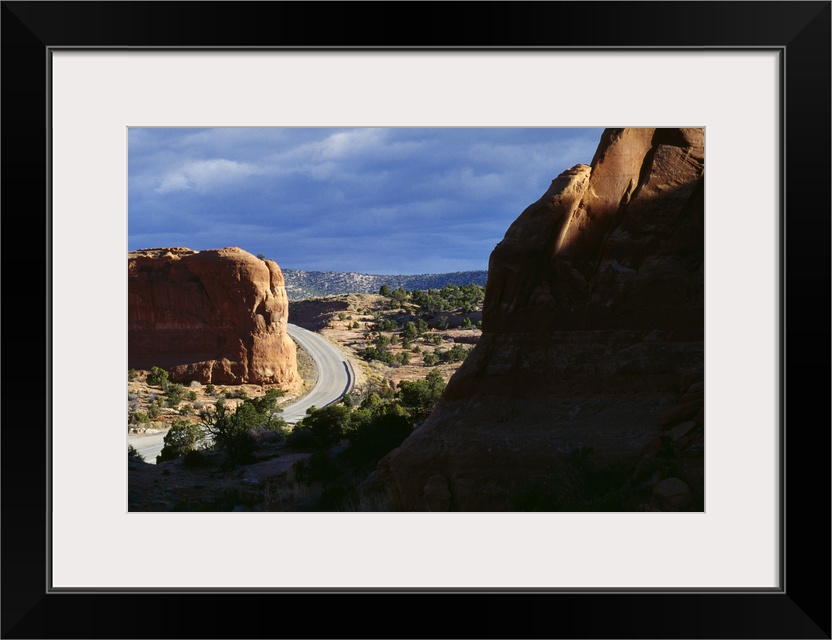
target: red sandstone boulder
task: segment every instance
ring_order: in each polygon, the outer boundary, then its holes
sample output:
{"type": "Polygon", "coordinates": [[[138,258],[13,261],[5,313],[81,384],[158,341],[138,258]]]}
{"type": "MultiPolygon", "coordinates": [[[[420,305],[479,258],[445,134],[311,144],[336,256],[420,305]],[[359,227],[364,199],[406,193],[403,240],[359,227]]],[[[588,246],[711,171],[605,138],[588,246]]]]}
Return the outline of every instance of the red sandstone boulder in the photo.
{"type": "Polygon", "coordinates": [[[128,254],[128,358],[130,367],[148,369],[155,365],[168,369],[173,380],[228,384],[254,383],[278,385],[290,393],[299,390],[303,383],[297,371],[295,344],[286,332],[288,304],[282,273],[276,262],[259,259],[237,247],[197,252],[182,248],[166,248],[135,251],[128,254]]]}
{"type": "Polygon", "coordinates": [[[636,464],[647,449],[659,440],[670,412],[690,421],[704,399],[680,399],[681,390],[702,379],[704,364],[704,137],[703,129],[609,129],[604,132],[591,166],[578,165],[560,174],[540,200],[526,208],[491,255],[484,307],[483,337],[453,378],[431,417],[382,462],[361,490],[395,492],[403,510],[503,511],[516,509],[522,497],[557,491],[570,455],[591,448],[598,464],[636,464]]]}

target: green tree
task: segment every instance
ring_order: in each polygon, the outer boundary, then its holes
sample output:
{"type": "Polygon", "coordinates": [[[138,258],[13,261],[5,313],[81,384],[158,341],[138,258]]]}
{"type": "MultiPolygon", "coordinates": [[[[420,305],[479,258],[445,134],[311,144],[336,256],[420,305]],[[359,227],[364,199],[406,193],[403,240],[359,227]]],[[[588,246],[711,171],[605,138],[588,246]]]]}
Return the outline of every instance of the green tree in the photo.
{"type": "Polygon", "coordinates": [[[365,464],[375,464],[390,451],[399,446],[412,431],[413,426],[409,417],[399,404],[392,404],[375,413],[369,413],[358,410],[352,415],[352,427],[347,435],[351,447],[348,452],[349,456],[353,461],[365,464]]]}
{"type": "Polygon", "coordinates": [[[414,322],[410,321],[406,321],[404,325],[402,331],[402,335],[403,339],[408,340],[415,340],[419,335],[414,322]]]}
{"type": "Polygon", "coordinates": [[[197,444],[203,439],[204,435],[202,430],[199,425],[177,418],[164,438],[164,446],[161,452],[156,458],[157,464],[175,459],[196,448],[197,444]]]}
{"type": "Polygon", "coordinates": [[[203,410],[200,414],[202,429],[213,441],[215,446],[223,450],[227,455],[225,466],[231,467],[252,462],[256,442],[250,430],[255,426],[253,418],[256,414],[248,403],[244,402],[235,410],[229,410],[224,401],[220,400],[215,405],[214,411],[203,410]]]}
{"type": "Polygon", "coordinates": [[[385,284],[381,286],[379,290],[379,294],[385,297],[390,297],[391,293],[391,288],[387,285],[385,284]]]}
{"type": "Polygon", "coordinates": [[[183,385],[176,383],[169,383],[166,388],[167,396],[166,405],[169,407],[174,408],[178,406],[184,398],[185,390],[183,385]]]}
{"type": "Polygon", "coordinates": [[[147,410],[147,414],[148,418],[153,419],[158,418],[161,414],[161,404],[159,400],[154,400],[148,404],[147,410]]]}
{"type": "Polygon", "coordinates": [[[284,419],[278,415],[282,410],[276,406],[278,398],[285,396],[285,391],[277,389],[268,389],[263,396],[248,401],[254,408],[256,413],[260,418],[257,428],[260,429],[273,431],[282,429],[287,426],[284,419]]]}
{"type": "Polygon", "coordinates": [[[343,404],[334,404],[321,408],[311,407],[307,410],[306,415],[295,427],[288,441],[294,446],[300,445],[304,448],[319,449],[330,447],[344,437],[349,428],[351,408],[343,404]]]}
{"type": "Polygon", "coordinates": [[[395,320],[389,318],[380,322],[379,327],[379,331],[394,331],[398,329],[398,325],[395,320]]]}
{"type": "Polygon", "coordinates": [[[443,352],[440,357],[443,362],[461,362],[466,358],[470,350],[466,348],[461,344],[456,343],[448,350],[443,352]]]}
{"type": "Polygon", "coordinates": [[[425,420],[431,412],[437,401],[441,398],[446,386],[444,379],[438,369],[433,369],[423,380],[403,381],[399,383],[397,396],[413,420],[417,424],[425,420]]]}
{"type": "Polygon", "coordinates": [[[162,389],[166,389],[169,383],[169,376],[167,371],[157,366],[153,366],[147,376],[146,381],[148,385],[161,387],[162,389]]]}
{"type": "Polygon", "coordinates": [[[142,461],[146,461],[144,457],[132,444],[128,444],[128,457],[133,457],[137,458],[142,461]]]}

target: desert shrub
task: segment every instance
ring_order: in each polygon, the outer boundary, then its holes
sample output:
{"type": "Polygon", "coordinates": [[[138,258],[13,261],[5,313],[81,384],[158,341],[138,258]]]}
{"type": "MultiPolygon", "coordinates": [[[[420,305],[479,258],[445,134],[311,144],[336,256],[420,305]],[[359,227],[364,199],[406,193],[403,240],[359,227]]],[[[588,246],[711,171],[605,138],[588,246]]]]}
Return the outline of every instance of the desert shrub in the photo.
{"type": "Polygon", "coordinates": [[[260,418],[260,421],[256,428],[261,430],[270,431],[281,431],[285,429],[287,425],[284,419],[278,415],[282,410],[277,408],[277,399],[285,395],[285,391],[278,389],[268,389],[264,395],[258,398],[254,398],[247,401],[253,406],[256,413],[260,418]]]}
{"type": "Polygon", "coordinates": [[[440,330],[444,330],[448,329],[449,325],[449,320],[447,316],[440,316],[437,322],[437,328],[440,330]]]}
{"type": "Polygon", "coordinates": [[[456,343],[448,350],[441,353],[441,361],[451,363],[464,361],[470,350],[465,347],[461,344],[456,343]]]}
{"type": "Polygon", "coordinates": [[[397,396],[402,405],[407,411],[414,423],[418,424],[427,418],[437,401],[441,398],[446,386],[444,379],[439,371],[434,368],[423,380],[400,381],[397,396]]]}
{"type": "Polygon", "coordinates": [[[138,400],[138,394],[134,393],[128,393],[128,402],[133,402],[137,400],[138,400]]]}
{"type": "Polygon", "coordinates": [[[194,407],[190,404],[185,404],[179,408],[179,414],[185,416],[190,415],[194,415],[195,411],[194,407]]]}
{"type": "Polygon", "coordinates": [[[403,339],[410,340],[414,340],[419,336],[415,323],[411,321],[407,321],[404,325],[402,331],[402,335],[403,339]]]}
{"type": "Polygon", "coordinates": [[[133,381],[137,379],[138,377],[138,372],[134,369],[132,368],[128,370],[128,381],[133,381]]]}
{"type": "Polygon", "coordinates": [[[389,318],[380,322],[378,328],[381,331],[394,331],[398,329],[398,325],[395,320],[389,318]]]}
{"type": "Polygon", "coordinates": [[[438,360],[438,357],[435,353],[429,352],[424,354],[423,361],[426,366],[432,366],[436,364],[438,360]]]}
{"type": "Polygon", "coordinates": [[[175,408],[180,404],[184,396],[184,385],[173,383],[169,383],[167,387],[167,395],[166,404],[168,407],[175,408]]]}
{"type": "Polygon", "coordinates": [[[214,384],[208,383],[205,388],[206,393],[211,396],[214,396],[216,393],[216,388],[214,384]]]}
{"type": "Polygon", "coordinates": [[[406,351],[402,351],[398,356],[398,362],[403,365],[408,365],[410,362],[410,354],[406,351]]]}
{"type": "Polygon", "coordinates": [[[151,369],[146,378],[147,385],[158,386],[163,389],[166,389],[169,384],[169,377],[168,372],[161,368],[154,365],[151,369]]]}
{"type": "Polygon", "coordinates": [[[199,450],[193,449],[185,452],[182,457],[183,459],[182,464],[187,468],[203,468],[208,465],[208,461],[204,453],[199,450]]]}
{"type": "Polygon", "coordinates": [[[189,384],[190,387],[193,388],[199,388],[203,385],[200,384],[202,383],[197,380],[192,380],[189,384]]]}
{"type": "Polygon", "coordinates": [[[464,329],[471,329],[473,328],[473,324],[469,317],[465,317],[462,321],[461,326],[464,329]]]}
{"type": "Polygon", "coordinates": [[[343,404],[335,404],[321,408],[311,407],[307,411],[306,415],[296,426],[289,439],[289,444],[296,448],[303,447],[307,449],[323,449],[331,446],[343,438],[349,427],[350,407],[343,404]]]}
{"type": "Polygon", "coordinates": [[[311,429],[296,426],[287,437],[286,441],[289,446],[299,451],[312,451],[318,446],[316,437],[311,429]]]}
{"type": "Polygon", "coordinates": [[[131,421],[140,424],[145,424],[149,422],[149,417],[147,413],[137,411],[131,414],[131,421]]]}
{"type": "MultiPolygon", "coordinates": [[[[367,464],[375,464],[385,455],[400,445],[411,432],[413,425],[409,417],[399,406],[394,404],[389,407],[382,413],[372,416],[356,425],[347,435],[351,446],[348,452],[348,456],[352,461],[367,464]]],[[[359,421],[357,412],[355,422],[359,421]]]]}
{"type": "Polygon", "coordinates": [[[205,431],[210,434],[216,446],[224,450],[227,455],[225,467],[231,467],[252,462],[256,443],[251,431],[254,426],[252,418],[253,409],[245,402],[234,410],[228,409],[223,401],[218,401],[213,412],[203,411],[200,416],[205,431]]]}
{"type": "Polygon", "coordinates": [[[373,346],[368,346],[364,351],[364,358],[369,361],[376,360],[389,364],[392,364],[396,361],[394,355],[390,352],[389,347],[392,341],[385,336],[379,335],[376,339],[373,346]]]}
{"type": "Polygon", "coordinates": [[[193,402],[197,400],[197,394],[195,391],[191,390],[186,392],[185,397],[188,401],[193,402]]]}
{"type": "Polygon", "coordinates": [[[259,430],[282,432],[286,424],[284,420],[277,415],[276,402],[282,391],[275,389],[270,389],[260,398],[247,398],[235,409],[229,409],[222,400],[217,402],[213,411],[203,410],[200,414],[201,425],[205,433],[209,434],[217,447],[225,451],[227,455],[225,466],[230,467],[253,462],[257,442],[255,436],[259,430]]]}
{"type": "Polygon", "coordinates": [[[159,400],[154,400],[148,404],[147,412],[147,416],[150,420],[157,418],[161,415],[161,404],[159,400]]]}
{"type": "Polygon", "coordinates": [[[204,435],[199,425],[183,420],[177,419],[172,426],[164,438],[164,446],[161,452],[156,458],[157,464],[167,461],[175,459],[194,449],[199,442],[203,439],[204,435]]]}
{"type": "Polygon", "coordinates": [[[134,457],[140,460],[144,461],[145,459],[143,455],[138,452],[132,444],[128,444],[128,457],[134,457]]]}

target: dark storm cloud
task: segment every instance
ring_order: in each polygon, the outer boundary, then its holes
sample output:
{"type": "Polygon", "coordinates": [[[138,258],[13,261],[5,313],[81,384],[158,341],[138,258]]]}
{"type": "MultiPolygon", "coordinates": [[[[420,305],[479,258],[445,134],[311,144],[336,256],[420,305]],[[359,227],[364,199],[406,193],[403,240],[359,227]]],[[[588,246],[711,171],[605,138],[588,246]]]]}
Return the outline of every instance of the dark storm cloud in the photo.
{"type": "Polygon", "coordinates": [[[417,273],[485,269],[490,252],[525,206],[539,198],[557,174],[579,162],[590,163],[602,129],[482,129],[407,128],[395,129],[226,128],[222,129],[131,129],[129,135],[129,249],[157,246],[185,246],[199,250],[233,245],[272,257],[285,268],[383,273],[417,273]]]}

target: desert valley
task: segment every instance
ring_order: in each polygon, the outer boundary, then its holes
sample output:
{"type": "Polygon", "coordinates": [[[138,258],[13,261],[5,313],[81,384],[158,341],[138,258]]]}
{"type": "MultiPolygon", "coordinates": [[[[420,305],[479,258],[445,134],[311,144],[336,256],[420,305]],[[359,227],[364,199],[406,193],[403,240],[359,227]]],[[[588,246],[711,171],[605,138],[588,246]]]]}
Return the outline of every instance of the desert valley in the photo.
{"type": "Polygon", "coordinates": [[[703,129],[605,129],[591,163],[562,168],[546,192],[519,214],[490,255],[487,271],[400,277],[282,269],[275,261],[234,246],[198,251],[174,246],[135,250],[128,253],[128,507],[130,511],[704,511],[704,133],[703,129]]]}

